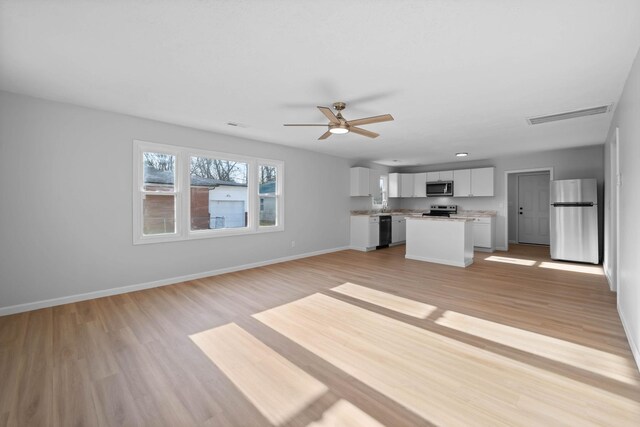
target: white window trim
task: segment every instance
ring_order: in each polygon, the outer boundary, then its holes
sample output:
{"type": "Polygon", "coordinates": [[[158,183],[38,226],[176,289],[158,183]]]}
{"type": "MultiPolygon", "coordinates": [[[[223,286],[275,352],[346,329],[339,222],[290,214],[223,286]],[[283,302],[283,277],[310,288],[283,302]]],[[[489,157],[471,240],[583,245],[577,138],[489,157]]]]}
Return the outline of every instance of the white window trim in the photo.
{"type": "Polygon", "coordinates": [[[133,140],[133,244],[157,243],[264,233],[284,231],[284,161],[259,158],[249,156],[155,143],[146,141],[133,140]],[[189,168],[190,158],[196,156],[230,160],[246,163],[248,168],[247,179],[247,227],[239,228],[200,230],[191,230],[191,210],[190,173],[189,168]],[[151,235],[143,235],[142,210],[142,194],[154,194],[143,190],[143,177],[142,164],[143,152],[155,152],[175,155],[175,179],[174,194],[176,199],[175,210],[176,225],[174,233],[151,235]],[[259,200],[258,169],[261,165],[276,167],[276,208],[277,212],[276,225],[272,226],[259,226],[259,200]]]}

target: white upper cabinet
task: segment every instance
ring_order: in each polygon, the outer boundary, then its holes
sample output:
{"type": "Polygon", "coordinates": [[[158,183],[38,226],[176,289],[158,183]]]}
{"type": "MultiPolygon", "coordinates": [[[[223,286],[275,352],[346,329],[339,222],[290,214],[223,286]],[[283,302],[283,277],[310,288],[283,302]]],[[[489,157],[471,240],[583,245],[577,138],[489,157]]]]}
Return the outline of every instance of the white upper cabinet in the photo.
{"type": "Polygon", "coordinates": [[[454,197],[467,197],[490,196],[494,196],[494,172],[495,168],[490,167],[488,168],[484,168],[457,170],[453,171],[454,191],[454,197]]]}
{"type": "MultiPolygon", "coordinates": [[[[453,181],[454,197],[467,197],[494,196],[494,167],[487,168],[465,169],[459,170],[428,172],[411,174],[397,173],[392,173],[388,175],[388,197],[426,197],[426,182],[449,181],[453,181]]],[[[379,180],[379,173],[376,179],[379,180]]]]}
{"type": "Polygon", "coordinates": [[[449,171],[440,171],[439,174],[439,180],[442,181],[452,181],[453,179],[453,172],[455,172],[451,170],[449,171]]]}
{"type": "Polygon", "coordinates": [[[439,176],[440,172],[427,172],[427,182],[434,182],[439,181],[439,176]]]}
{"type": "Polygon", "coordinates": [[[388,197],[400,197],[400,174],[398,173],[390,173],[388,176],[388,197]]]}
{"type": "Polygon", "coordinates": [[[414,193],[414,174],[400,174],[400,197],[413,197],[414,193]]]}
{"type": "Polygon", "coordinates": [[[462,170],[457,170],[453,171],[453,183],[454,197],[469,197],[471,193],[471,169],[464,169],[462,170]]]}
{"type": "Polygon", "coordinates": [[[388,176],[388,197],[414,197],[414,174],[396,173],[390,173],[388,176]]]}
{"type": "Polygon", "coordinates": [[[426,197],[426,191],[427,173],[415,173],[414,176],[414,184],[413,197],[426,197]]]}
{"type": "Polygon", "coordinates": [[[451,181],[455,178],[453,178],[453,172],[455,171],[436,171],[434,172],[427,172],[427,182],[447,181],[451,181]]]}
{"type": "Polygon", "coordinates": [[[494,196],[494,167],[489,167],[487,168],[480,168],[471,170],[471,196],[494,196]]]}
{"type": "Polygon", "coordinates": [[[354,167],[350,169],[350,196],[372,196],[377,200],[381,199],[380,180],[381,172],[377,170],[361,167],[354,167]]]}

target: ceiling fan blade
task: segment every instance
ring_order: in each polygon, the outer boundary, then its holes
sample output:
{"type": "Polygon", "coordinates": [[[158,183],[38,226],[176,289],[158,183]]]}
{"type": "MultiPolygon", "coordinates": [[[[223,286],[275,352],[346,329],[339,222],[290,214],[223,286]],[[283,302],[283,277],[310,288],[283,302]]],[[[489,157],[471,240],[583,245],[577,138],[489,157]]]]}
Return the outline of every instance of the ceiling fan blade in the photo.
{"type": "Polygon", "coordinates": [[[322,140],[326,139],[332,135],[333,134],[329,131],[326,132],[317,139],[322,140]]]}
{"type": "Polygon", "coordinates": [[[394,119],[390,114],[382,115],[348,121],[347,123],[351,126],[358,126],[362,125],[382,122],[389,121],[393,121],[394,119]]]}
{"type": "Polygon", "coordinates": [[[341,122],[340,121],[333,112],[330,108],[326,107],[317,106],[318,109],[328,118],[331,123],[339,124],[341,122]]]}
{"type": "Polygon", "coordinates": [[[283,126],[325,126],[326,128],[327,124],[283,124],[283,126]]]}
{"type": "Polygon", "coordinates": [[[349,130],[354,133],[371,138],[375,138],[379,136],[379,134],[360,128],[352,126],[350,126],[349,130]]]}

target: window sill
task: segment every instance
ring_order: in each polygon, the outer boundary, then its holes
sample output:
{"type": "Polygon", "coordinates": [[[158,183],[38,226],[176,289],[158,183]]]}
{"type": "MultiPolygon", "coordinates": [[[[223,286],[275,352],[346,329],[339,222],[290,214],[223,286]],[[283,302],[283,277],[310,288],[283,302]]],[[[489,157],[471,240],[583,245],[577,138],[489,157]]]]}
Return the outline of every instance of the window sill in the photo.
{"type": "Polygon", "coordinates": [[[284,231],[284,226],[264,226],[257,229],[240,229],[212,230],[190,231],[186,236],[173,234],[171,235],[166,235],[146,236],[137,238],[133,243],[135,245],[140,245],[160,243],[164,243],[203,239],[250,235],[284,231]]]}

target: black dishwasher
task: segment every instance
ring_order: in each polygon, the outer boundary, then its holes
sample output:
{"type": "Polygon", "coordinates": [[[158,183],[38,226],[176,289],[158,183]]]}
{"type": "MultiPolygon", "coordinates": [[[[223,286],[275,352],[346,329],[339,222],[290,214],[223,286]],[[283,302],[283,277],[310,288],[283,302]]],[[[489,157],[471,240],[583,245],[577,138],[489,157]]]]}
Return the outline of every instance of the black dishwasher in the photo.
{"type": "Polygon", "coordinates": [[[379,244],[376,248],[388,247],[391,242],[392,238],[392,219],[390,215],[383,215],[379,217],[379,244]]]}

